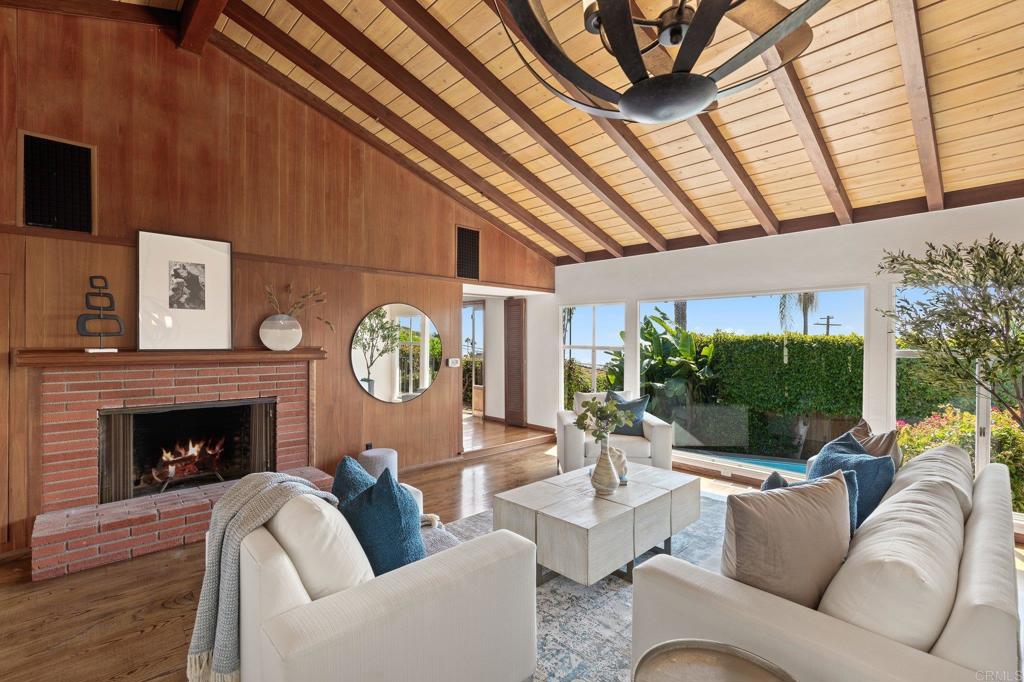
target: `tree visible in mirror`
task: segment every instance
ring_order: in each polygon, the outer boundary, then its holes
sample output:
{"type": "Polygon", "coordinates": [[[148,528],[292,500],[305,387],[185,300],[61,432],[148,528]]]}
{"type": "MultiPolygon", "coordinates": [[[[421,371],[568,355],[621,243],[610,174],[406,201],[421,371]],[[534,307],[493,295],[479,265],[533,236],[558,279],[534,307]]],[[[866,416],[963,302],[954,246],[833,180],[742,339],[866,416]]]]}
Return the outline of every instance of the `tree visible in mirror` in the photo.
{"type": "Polygon", "coordinates": [[[353,339],[353,347],[359,350],[363,355],[367,370],[367,381],[371,376],[371,370],[374,364],[384,356],[395,351],[399,347],[401,327],[397,321],[388,320],[385,308],[380,307],[368,314],[358,326],[353,339]]]}
{"type": "Polygon", "coordinates": [[[941,385],[967,380],[987,391],[995,403],[1024,428],[1024,244],[1009,243],[991,236],[987,242],[959,243],[937,246],[929,242],[922,257],[902,252],[887,252],[878,271],[899,277],[905,287],[920,290],[924,295],[899,296],[893,310],[881,312],[891,319],[903,346],[920,350],[921,362],[929,380],[941,385]]]}
{"type": "Polygon", "coordinates": [[[601,443],[603,447],[609,435],[615,428],[633,423],[633,414],[618,409],[617,405],[612,401],[600,401],[596,399],[591,399],[583,402],[582,409],[575,422],[577,428],[592,434],[596,442],[601,443]]]}
{"type": "MultiPolygon", "coordinates": [[[[293,285],[289,282],[283,289],[283,295],[279,297],[273,284],[265,284],[264,288],[267,302],[276,313],[286,315],[290,317],[297,317],[301,312],[326,303],[326,294],[320,287],[316,287],[294,298],[293,285]]],[[[335,327],[332,322],[314,313],[314,317],[328,327],[331,331],[335,331],[335,327]]]]}

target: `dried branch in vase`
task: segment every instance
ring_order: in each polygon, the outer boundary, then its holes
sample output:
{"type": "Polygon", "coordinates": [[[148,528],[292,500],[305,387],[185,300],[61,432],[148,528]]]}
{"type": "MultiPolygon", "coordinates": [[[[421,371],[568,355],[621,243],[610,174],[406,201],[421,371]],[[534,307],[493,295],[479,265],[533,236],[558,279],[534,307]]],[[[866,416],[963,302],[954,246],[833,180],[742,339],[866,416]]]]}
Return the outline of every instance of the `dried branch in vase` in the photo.
{"type": "MultiPolygon", "coordinates": [[[[283,289],[283,297],[279,297],[273,285],[268,283],[264,285],[267,302],[275,313],[295,317],[300,313],[315,306],[324,304],[327,299],[326,293],[318,286],[293,299],[293,285],[289,282],[283,289]]],[[[315,319],[319,320],[332,331],[335,331],[335,325],[330,321],[319,315],[314,315],[315,319]]]]}

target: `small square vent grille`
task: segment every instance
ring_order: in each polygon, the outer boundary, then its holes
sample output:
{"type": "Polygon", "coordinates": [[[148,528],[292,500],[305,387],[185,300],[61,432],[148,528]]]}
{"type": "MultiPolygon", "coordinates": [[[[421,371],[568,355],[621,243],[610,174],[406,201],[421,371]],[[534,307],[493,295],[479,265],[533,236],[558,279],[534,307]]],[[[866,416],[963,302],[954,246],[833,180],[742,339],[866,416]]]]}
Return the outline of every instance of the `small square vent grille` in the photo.
{"type": "Polygon", "coordinates": [[[479,279],[479,231],[463,227],[457,227],[457,277],[468,279],[479,279]]]}
{"type": "Polygon", "coordinates": [[[82,232],[91,232],[93,226],[92,167],[92,148],[26,135],[24,139],[24,166],[23,170],[24,186],[24,221],[26,225],[47,227],[82,232]]]}

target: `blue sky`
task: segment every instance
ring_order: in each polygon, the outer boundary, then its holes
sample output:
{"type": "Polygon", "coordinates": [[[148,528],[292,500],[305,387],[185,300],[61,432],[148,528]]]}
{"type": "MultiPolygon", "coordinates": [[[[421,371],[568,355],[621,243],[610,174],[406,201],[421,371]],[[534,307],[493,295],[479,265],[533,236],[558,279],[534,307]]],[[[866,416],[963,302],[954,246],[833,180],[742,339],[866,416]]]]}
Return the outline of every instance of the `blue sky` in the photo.
{"type": "MultiPolygon", "coordinates": [[[[687,325],[690,330],[705,333],[712,333],[719,330],[743,334],[778,333],[782,331],[779,320],[779,295],[762,295],[716,299],[690,300],[687,309],[687,325]]],[[[833,322],[841,325],[832,329],[833,334],[863,334],[864,314],[863,289],[818,292],[817,308],[809,315],[811,335],[824,334],[824,327],[813,325],[827,315],[833,315],[833,322]]],[[[600,305],[592,309],[588,306],[578,306],[573,317],[571,335],[573,344],[590,345],[594,332],[594,314],[597,316],[595,345],[620,345],[619,334],[623,327],[624,305],[600,305]]],[[[640,307],[641,317],[653,314],[657,306],[671,317],[673,313],[672,301],[642,303],[640,307]]],[[[794,306],[791,310],[790,331],[802,331],[802,316],[799,309],[794,306]]]]}

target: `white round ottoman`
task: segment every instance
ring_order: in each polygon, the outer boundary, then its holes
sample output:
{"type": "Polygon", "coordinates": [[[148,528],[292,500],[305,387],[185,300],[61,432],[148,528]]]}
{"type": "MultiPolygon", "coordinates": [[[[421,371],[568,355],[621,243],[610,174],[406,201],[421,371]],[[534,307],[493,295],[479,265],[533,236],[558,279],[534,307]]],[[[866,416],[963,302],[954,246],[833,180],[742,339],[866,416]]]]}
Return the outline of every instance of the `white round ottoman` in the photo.
{"type": "Polygon", "coordinates": [[[396,450],[389,448],[374,448],[363,451],[357,455],[357,460],[363,467],[366,471],[376,479],[385,469],[389,469],[397,482],[398,478],[398,454],[396,450]]]}

